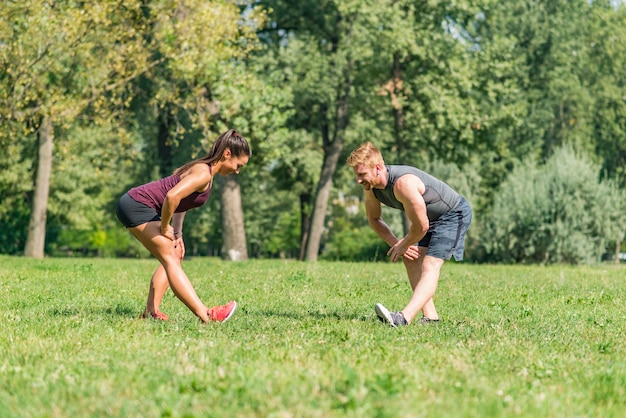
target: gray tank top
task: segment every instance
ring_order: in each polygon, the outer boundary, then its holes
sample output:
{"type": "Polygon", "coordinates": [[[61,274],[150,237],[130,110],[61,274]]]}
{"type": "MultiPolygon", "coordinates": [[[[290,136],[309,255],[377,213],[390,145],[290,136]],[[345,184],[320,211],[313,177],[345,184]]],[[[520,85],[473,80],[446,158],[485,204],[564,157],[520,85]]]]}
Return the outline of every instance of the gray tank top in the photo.
{"type": "Polygon", "coordinates": [[[375,196],[379,201],[390,207],[404,211],[403,204],[397,200],[393,191],[396,182],[401,176],[409,174],[417,176],[425,185],[425,191],[423,198],[426,204],[428,220],[433,221],[439,218],[443,214],[455,208],[461,199],[460,195],[444,182],[423,171],[411,166],[395,165],[387,165],[388,180],[385,189],[372,189],[375,196]]]}

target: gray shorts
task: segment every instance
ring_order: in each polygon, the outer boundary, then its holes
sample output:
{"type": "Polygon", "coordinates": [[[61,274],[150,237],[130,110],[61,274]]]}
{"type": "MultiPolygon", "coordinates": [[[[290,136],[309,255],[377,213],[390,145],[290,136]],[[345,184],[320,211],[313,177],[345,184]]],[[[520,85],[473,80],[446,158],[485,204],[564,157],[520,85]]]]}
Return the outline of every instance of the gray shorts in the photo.
{"type": "Polygon", "coordinates": [[[468,202],[462,197],[456,207],[440,216],[437,220],[430,222],[430,226],[428,232],[417,246],[428,247],[427,255],[445,260],[449,260],[453,255],[456,261],[463,261],[464,245],[464,239],[472,220],[472,209],[468,202]]]}
{"type": "Polygon", "coordinates": [[[156,210],[134,200],[126,192],[120,199],[117,204],[116,213],[119,220],[126,228],[135,227],[151,221],[157,221],[161,219],[160,215],[158,214],[156,210]]]}

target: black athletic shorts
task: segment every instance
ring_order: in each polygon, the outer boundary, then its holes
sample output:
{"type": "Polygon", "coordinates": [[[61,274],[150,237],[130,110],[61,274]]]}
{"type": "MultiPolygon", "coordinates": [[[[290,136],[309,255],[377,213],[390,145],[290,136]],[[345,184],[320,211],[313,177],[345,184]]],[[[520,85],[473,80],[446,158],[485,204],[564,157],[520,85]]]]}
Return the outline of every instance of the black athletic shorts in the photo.
{"type": "Polygon", "coordinates": [[[160,215],[156,210],[134,200],[126,192],[120,199],[117,204],[116,213],[119,220],[126,228],[134,227],[151,221],[160,221],[161,219],[160,215]]]}
{"type": "Polygon", "coordinates": [[[430,226],[428,232],[417,246],[428,247],[427,255],[446,260],[449,260],[453,255],[456,261],[460,261],[463,259],[464,247],[464,239],[472,220],[472,209],[468,202],[462,197],[456,207],[440,216],[437,220],[430,222],[430,226]]]}

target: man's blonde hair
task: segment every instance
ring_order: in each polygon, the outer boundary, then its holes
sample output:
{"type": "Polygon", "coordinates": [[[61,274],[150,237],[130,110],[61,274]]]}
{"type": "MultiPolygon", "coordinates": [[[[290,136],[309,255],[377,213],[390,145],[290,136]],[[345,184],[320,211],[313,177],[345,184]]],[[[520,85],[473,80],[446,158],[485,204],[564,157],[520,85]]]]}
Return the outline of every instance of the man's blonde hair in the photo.
{"type": "Polygon", "coordinates": [[[372,143],[368,141],[362,144],[357,148],[353,151],[347,159],[347,164],[351,167],[355,167],[359,165],[363,164],[369,167],[373,167],[377,164],[384,165],[384,161],[382,155],[376,146],[372,143]]]}

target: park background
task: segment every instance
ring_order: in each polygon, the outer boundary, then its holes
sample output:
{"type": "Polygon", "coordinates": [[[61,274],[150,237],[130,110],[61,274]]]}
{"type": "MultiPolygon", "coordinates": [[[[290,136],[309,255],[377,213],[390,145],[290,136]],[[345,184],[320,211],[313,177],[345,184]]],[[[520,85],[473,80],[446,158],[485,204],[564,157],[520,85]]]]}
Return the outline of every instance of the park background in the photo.
{"type": "MultiPolygon", "coordinates": [[[[477,262],[590,264],[605,259],[617,260],[626,247],[626,6],[620,1],[571,0],[349,1],[301,1],[105,0],[94,2],[21,0],[1,2],[0,13],[0,253],[9,255],[135,257],[148,255],[114,217],[116,200],[129,188],[170,174],[178,165],[204,154],[208,145],[224,130],[234,128],[251,141],[253,156],[240,175],[220,178],[206,207],[190,212],[185,220],[184,237],[189,256],[219,256],[227,259],[272,258],[347,260],[385,260],[386,247],[367,226],[360,189],[344,159],[361,141],[372,140],[382,151],[387,163],[415,165],[443,179],[463,194],[474,207],[474,221],[467,241],[466,260],[477,262]]],[[[383,214],[398,235],[407,224],[399,212],[383,214]]]]}
{"type": "MultiPolygon", "coordinates": [[[[0,360],[0,417],[29,417],[622,417],[626,406],[626,330],[624,265],[606,263],[626,250],[626,5],[621,1],[566,0],[429,0],[263,1],[145,0],[55,1],[0,1],[0,360]],[[381,147],[388,163],[413,164],[447,181],[471,201],[475,214],[466,245],[466,263],[446,263],[436,296],[443,320],[438,326],[389,328],[378,323],[372,304],[382,302],[394,310],[405,304],[410,291],[402,265],[384,262],[387,247],[367,226],[360,187],[344,161],[351,150],[366,139],[381,147]],[[162,304],[172,321],[140,321],[149,278],[157,264],[115,219],[115,202],[128,188],[170,174],[177,166],[206,152],[206,146],[229,127],[250,139],[254,155],[239,176],[220,177],[206,206],[186,215],[184,233],[188,256],[184,266],[200,297],[211,305],[237,299],[238,311],[227,323],[202,325],[169,291],[162,304]]],[[[398,235],[406,225],[399,211],[385,211],[384,216],[398,235]]]]}

